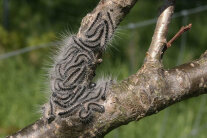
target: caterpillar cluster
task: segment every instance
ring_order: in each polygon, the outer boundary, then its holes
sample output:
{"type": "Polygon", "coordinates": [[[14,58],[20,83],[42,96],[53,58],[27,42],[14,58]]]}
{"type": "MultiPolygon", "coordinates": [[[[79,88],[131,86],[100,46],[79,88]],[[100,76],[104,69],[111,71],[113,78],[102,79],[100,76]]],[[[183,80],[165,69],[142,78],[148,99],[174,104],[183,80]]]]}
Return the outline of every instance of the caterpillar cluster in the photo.
{"type": "Polygon", "coordinates": [[[75,114],[78,113],[79,117],[82,121],[88,120],[93,114],[95,112],[103,113],[105,110],[103,105],[97,104],[101,100],[105,100],[107,91],[111,84],[111,81],[100,81],[97,83],[90,82],[95,75],[94,68],[96,68],[97,63],[101,62],[101,59],[98,59],[96,52],[103,52],[106,47],[107,42],[111,39],[115,29],[115,26],[112,20],[111,14],[112,10],[108,12],[98,12],[86,31],[80,36],[76,35],[73,36],[68,39],[67,44],[60,53],[56,60],[56,62],[53,67],[50,74],[50,85],[52,93],[49,104],[50,108],[50,120],[54,120],[55,116],[59,116],[62,118],[66,118],[75,114]]]}

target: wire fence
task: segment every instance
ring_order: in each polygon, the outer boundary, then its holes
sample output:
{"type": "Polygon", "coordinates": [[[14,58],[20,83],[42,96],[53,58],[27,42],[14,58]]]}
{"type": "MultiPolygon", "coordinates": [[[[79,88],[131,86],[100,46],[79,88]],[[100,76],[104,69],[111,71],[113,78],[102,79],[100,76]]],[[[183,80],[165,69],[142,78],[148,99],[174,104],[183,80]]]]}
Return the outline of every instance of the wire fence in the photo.
{"type": "MultiPolygon", "coordinates": [[[[19,55],[25,53],[35,50],[48,47],[54,46],[58,43],[60,42],[48,42],[50,43],[41,44],[39,45],[26,47],[21,49],[12,51],[4,54],[0,55],[0,60],[6,59],[11,57],[19,55]]],[[[207,5],[203,5],[205,6],[202,6],[190,9],[184,10],[181,11],[174,14],[173,18],[176,18],[184,16],[186,17],[187,16],[198,13],[205,11],[207,11],[207,5]]],[[[121,27],[121,28],[126,29],[133,29],[143,27],[150,25],[155,24],[157,20],[157,18],[152,18],[154,19],[151,19],[143,21],[136,23],[130,23],[126,25],[121,27]]]]}
{"type": "MultiPolygon", "coordinates": [[[[184,16],[188,16],[194,14],[202,12],[207,10],[207,5],[203,6],[202,6],[186,10],[183,10],[174,14],[172,18],[176,18],[184,16]]],[[[123,26],[124,29],[133,29],[143,27],[150,25],[155,24],[157,20],[157,18],[153,18],[153,19],[146,20],[141,22],[135,23],[130,23],[127,25],[123,26]]]]}
{"type": "Polygon", "coordinates": [[[21,49],[6,53],[7,54],[0,55],[0,60],[9,58],[10,57],[16,56],[21,54],[29,52],[35,50],[47,47],[55,46],[58,42],[52,42],[44,44],[34,46],[26,47],[21,49]]]}

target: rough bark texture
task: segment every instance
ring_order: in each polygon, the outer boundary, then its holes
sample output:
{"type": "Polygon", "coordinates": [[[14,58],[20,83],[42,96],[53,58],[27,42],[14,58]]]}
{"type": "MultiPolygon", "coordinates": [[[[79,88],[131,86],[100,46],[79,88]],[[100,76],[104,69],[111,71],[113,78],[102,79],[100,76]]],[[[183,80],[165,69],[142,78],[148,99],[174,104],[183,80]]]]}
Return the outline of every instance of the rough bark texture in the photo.
{"type": "MultiPolygon", "coordinates": [[[[162,61],[162,54],[163,50],[166,46],[166,37],[168,28],[174,8],[175,0],[166,0],[165,5],[159,17],[153,38],[148,52],[147,53],[144,64],[138,72],[119,83],[113,85],[111,89],[109,90],[105,101],[100,102],[105,108],[105,112],[101,114],[96,112],[94,119],[91,122],[86,124],[82,123],[75,117],[64,120],[59,118],[49,124],[42,118],[33,124],[27,127],[10,137],[39,137],[37,138],[46,137],[68,137],[72,138],[81,137],[102,137],[113,129],[121,125],[126,124],[132,121],[140,119],[158,112],[163,109],[168,107],[173,104],[186,99],[192,97],[207,93],[207,51],[198,59],[189,63],[167,70],[163,68],[162,61]]],[[[85,30],[87,25],[90,21],[90,18],[95,10],[105,10],[109,8],[114,10],[116,24],[118,24],[133,6],[137,0],[101,0],[97,7],[83,19],[78,35],[81,35],[81,32],[85,30]]]]}

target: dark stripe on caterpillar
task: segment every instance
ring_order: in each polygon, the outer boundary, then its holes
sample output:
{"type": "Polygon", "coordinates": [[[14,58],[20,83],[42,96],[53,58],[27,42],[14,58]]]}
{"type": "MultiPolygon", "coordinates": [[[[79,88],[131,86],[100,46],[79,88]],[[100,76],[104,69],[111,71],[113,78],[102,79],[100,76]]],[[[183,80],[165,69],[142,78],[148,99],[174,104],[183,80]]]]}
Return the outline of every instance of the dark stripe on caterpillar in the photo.
{"type": "MultiPolygon", "coordinates": [[[[86,97],[86,100],[83,100],[85,104],[87,102],[98,99],[98,97],[99,97],[102,90],[102,88],[99,89],[99,91],[96,92],[97,95],[95,96],[94,95],[90,97],[90,96],[86,97]],[[89,98],[88,100],[87,98],[89,98]]],[[[94,94],[94,92],[91,92],[90,94],[94,94]]],[[[82,100],[82,99],[81,100],[82,100]]]]}
{"type": "Polygon", "coordinates": [[[87,92],[84,96],[83,94],[80,100],[81,101],[82,101],[88,97],[92,92],[91,91],[87,92]]]}
{"type": "Polygon", "coordinates": [[[47,119],[49,125],[55,118],[55,116],[53,112],[53,105],[51,101],[51,98],[50,101],[50,110],[49,117],[47,119]]]}
{"type": "Polygon", "coordinates": [[[101,14],[100,12],[99,12],[96,17],[95,19],[91,25],[88,30],[89,32],[91,30],[98,20],[101,14]]]}
{"type": "MultiPolygon", "coordinates": [[[[82,87],[81,86],[77,87],[77,89],[73,91],[67,92],[70,93],[72,95],[68,99],[66,99],[66,101],[60,101],[61,100],[55,99],[60,105],[66,105],[66,103],[65,102],[70,101],[75,98],[74,98],[81,89],[82,87]],[[64,103],[63,102],[64,102],[64,103]],[[61,104],[62,103],[62,104],[61,104]]],[[[67,108],[69,105],[64,108],[67,108]]]]}
{"type": "MultiPolygon", "coordinates": [[[[82,49],[86,51],[91,55],[91,49],[87,49],[89,48],[83,46],[80,44],[78,42],[75,38],[76,37],[73,37],[74,43],[82,49]]],[[[78,37],[77,39],[79,40],[78,37]]]]}
{"type": "Polygon", "coordinates": [[[67,100],[64,104],[74,105],[72,104],[77,103],[77,101],[84,92],[85,92],[86,88],[84,85],[79,91],[77,91],[76,95],[72,100],[68,101],[67,100]]]}
{"type": "Polygon", "coordinates": [[[89,45],[85,43],[80,39],[79,40],[83,46],[84,45],[86,47],[90,48],[94,48],[92,49],[99,47],[100,45],[100,43],[95,45],[89,45]]]}
{"type": "Polygon", "coordinates": [[[98,38],[97,36],[94,40],[88,40],[90,39],[86,40],[86,42],[90,42],[91,43],[99,41],[103,35],[104,31],[104,29],[103,27],[100,31],[99,36],[98,34],[98,38]]]}
{"type": "Polygon", "coordinates": [[[88,108],[86,111],[85,107],[82,108],[79,113],[79,117],[82,119],[80,120],[85,122],[86,121],[90,121],[92,118],[91,119],[93,111],[95,111],[101,113],[105,112],[105,110],[104,106],[94,103],[90,103],[88,104],[88,108]]]}
{"type": "Polygon", "coordinates": [[[68,110],[61,112],[58,113],[58,115],[62,118],[66,118],[73,115],[77,109],[80,105],[81,104],[78,104],[74,106],[68,110]]]}
{"type": "Polygon", "coordinates": [[[68,74],[65,76],[69,75],[68,76],[63,82],[63,86],[64,86],[67,85],[65,86],[71,85],[71,83],[67,84],[74,75],[76,75],[76,73],[80,71],[80,68],[75,69],[71,74],[68,74]]]}
{"type": "Polygon", "coordinates": [[[70,66],[66,69],[64,73],[64,74],[66,78],[71,69],[78,68],[82,67],[80,66],[82,65],[84,65],[82,64],[86,62],[82,59],[80,62],[75,64],[69,63],[70,66]],[[71,64],[73,65],[70,65],[71,64]]]}
{"type": "Polygon", "coordinates": [[[56,73],[58,73],[58,74],[62,79],[63,75],[61,72],[61,64],[57,64],[55,67],[56,73]]]}
{"type": "Polygon", "coordinates": [[[65,108],[69,107],[67,106],[69,105],[64,105],[59,102],[59,101],[56,100],[52,101],[60,107],[65,108]]]}
{"type": "Polygon", "coordinates": [[[60,100],[64,100],[62,101],[67,100],[68,100],[68,98],[72,97],[73,94],[74,96],[74,93],[64,93],[66,96],[64,98],[63,94],[61,94],[57,92],[53,92],[52,96],[55,98],[59,99],[60,100]]]}
{"type": "Polygon", "coordinates": [[[64,77],[64,74],[61,73],[61,67],[62,67],[62,65],[64,65],[64,68],[62,70],[66,68],[67,63],[70,63],[73,59],[75,55],[73,55],[73,57],[69,60],[68,61],[65,60],[64,61],[62,60],[60,61],[60,63],[56,64],[55,68],[56,72],[58,72],[59,73],[59,75],[62,78],[64,77]],[[66,61],[66,64],[65,64],[66,61]],[[65,64],[65,65],[64,64],[65,64]]]}
{"type": "MultiPolygon", "coordinates": [[[[55,86],[55,89],[55,90],[59,92],[60,90],[63,91],[69,91],[75,89],[76,86],[75,85],[71,85],[66,87],[64,86],[60,86],[60,82],[57,82],[57,84],[59,89],[58,91],[55,86]]],[[[57,78],[56,80],[58,80],[57,78]]],[[[61,82],[62,82],[62,81],[61,80],[61,82]]]]}
{"type": "Polygon", "coordinates": [[[85,61],[88,61],[92,59],[94,59],[94,58],[91,52],[88,53],[87,51],[79,51],[79,53],[77,53],[74,55],[73,56],[71,60],[67,61],[64,62],[66,62],[64,66],[64,70],[68,65],[73,64],[70,62],[77,62],[77,60],[81,57],[78,55],[84,55],[84,56],[87,60],[85,61]]]}
{"type": "Polygon", "coordinates": [[[59,62],[55,65],[58,66],[56,65],[61,65],[65,63],[65,62],[69,62],[69,64],[74,57],[79,51],[77,48],[73,47],[68,50],[69,53],[66,53],[66,56],[67,57],[64,57],[65,55],[63,56],[64,58],[60,60],[62,61],[57,61],[59,62]],[[70,49],[73,49],[74,48],[76,49],[71,52],[69,52],[70,49]],[[72,56],[70,59],[69,57],[72,55],[72,56]],[[68,61],[68,59],[69,59],[69,60],[68,61]]]}
{"type": "Polygon", "coordinates": [[[66,102],[70,101],[69,102],[70,103],[65,104],[67,103],[61,103],[63,102],[56,99],[54,101],[56,104],[63,108],[67,108],[72,105],[73,105],[73,103],[71,104],[72,101],[71,100],[75,98],[76,97],[78,96],[76,96],[77,94],[81,89],[81,87],[77,87],[79,88],[73,93],[75,94],[71,96],[66,102]]]}
{"type": "Polygon", "coordinates": [[[74,62],[76,63],[80,58],[82,55],[84,59],[85,57],[89,62],[91,60],[90,57],[87,57],[89,56],[84,53],[80,53],[82,54],[79,54],[76,58],[74,62]]]}
{"type": "Polygon", "coordinates": [[[115,28],[114,27],[114,26],[111,16],[109,12],[107,12],[107,15],[111,24],[112,28],[112,33],[113,33],[115,28]]]}
{"type": "Polygon", "coordinates": [[[86,35],[88,39],[89,39],[95,36],[96,34],[97,36],[97,32],[103,28],[104,28],[104,24],[102,23],[101,23],[93,30],[95,30],[92,34],[88,34],[91,32],[87,32],[86,35]]]}
{"type": "Polygon", "coordinates": [[[77,52],[81,52],[80,51],[73,53],[72,57],[64,60],[64,62],[62,59],[62,63],[59,63],[64,65],[64,69],[63,67],[64,70],[66,68],[68,64],[72,62],[73,59],[74,61],[74,57],[79,53],[77,52]]]}
{"type": "Polygon", "coordinates": [[[53,105],[51,99],[50,100],[49,104],[50,102],[50,114],[53,115],[53,105]]]}
{"type": "Polygon", "coordinates": [[[86,67],[82,68],[82,69],[78,75],[76,75],[76,78],[71,82],[72,84],[76,84],[78,80],[78,82],[79,84],[84,81],[84,79],[86,75],[86,67]]]}
{"type": "MultiPolygon", "coordinates": [[[[72,91],[67,93],[70,95],[67,99],[61,101],[62,103],[68,101],[72,100],[75,96],[76,95],[75,92],[72,91]]],[[[59,100],[61,99],[57,99],[55,100],[59,100]]],[[[78,89],[78,88],[77,87],[77,89],[78,89]]],[[[75,90],[74,89],[74,91],[75,91],[75,90]]],[[[77,91],[77,90],[76,89],[76,91],[77,91]]],[[[56,98],[56,97],[55,96],[55,98],[56,98]]]]}
{"type": "Polygon", "coordinates": [[[83,120],[84,122],[90,120],[92,117],[92,111],[90,110],[86,110],[84,106],[80,111],[79,114],[79,116],[82,122],[83,120]]]}
{"type": "Polygon", "coordinates": [[[63,61],[68,60],[68,59],[73,53],[73,56],[79,52],[79,51],[76,47],[72,47],[68,49],[66,53],[65,51],[66,54],[63,56],[64,58],[60,60],[63,61]],[[71,53],[70,50],[72,49],[74,49],[71,53]]]}
{"type": "Polygon", "coordinates": [[[103,45],[105,45],[108,40],[109,34],[109,26],[107,21],[105,20],[104,19],[105,27],[105,40],[103,45]]]}

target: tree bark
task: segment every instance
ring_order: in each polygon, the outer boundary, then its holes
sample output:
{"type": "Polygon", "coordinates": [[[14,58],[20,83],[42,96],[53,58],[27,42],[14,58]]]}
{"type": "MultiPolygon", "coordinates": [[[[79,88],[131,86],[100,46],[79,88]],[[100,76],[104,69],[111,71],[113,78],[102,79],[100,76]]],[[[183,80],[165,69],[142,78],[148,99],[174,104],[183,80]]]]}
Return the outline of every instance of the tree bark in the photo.
{"type": "MultiPolygon", "coordinates": [[[[180,101],[203,94],[207,94],[207,51],[198,59],[189,63],[169,69],[163,69],[162,59],[163,51],[166,47],[167,41],[166,39],[168,27],[174,10],[175,0],[165,0],[165,4],[159,16],[151,44],[147,53],[143,66],[138,70],[136,74],[130,76],[126,79],[113,85],[111,89],[107,93],[106,100],[99,103],[105,106],[105,113],[95,113],[94,120],[87,124],[79,122],[76,117],[64,120],[59,118],[51,123],[47,123],[43,117],[38,120],[33,124],[8,137],[39,137],[37,138],[46,137],[68,137],[73,138],[80,137],[102,137],[114,129],[124,124],[126,124],[132,121],[139,120],[144,117],[154,114],[171,105],[180,101]]],[[[78,35],[81,35],[83,30],[85,30],[90,21],[91,17],[96,10],[103,10],[110,9],[114,10],[114,22],[118,25],[136,2],[136,0],[101,0],[95,9],[83,19],[78,35]]]]}

